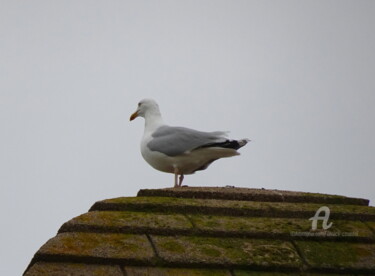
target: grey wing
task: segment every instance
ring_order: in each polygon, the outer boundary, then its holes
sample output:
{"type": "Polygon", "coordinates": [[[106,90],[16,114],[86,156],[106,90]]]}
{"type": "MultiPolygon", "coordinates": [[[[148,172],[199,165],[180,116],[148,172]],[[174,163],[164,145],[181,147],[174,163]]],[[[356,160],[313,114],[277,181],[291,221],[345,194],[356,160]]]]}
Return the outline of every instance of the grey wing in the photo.
{"type": "Polygon", "coordinates": [[[179,127],[161,126],[152,134],[153,139],[147,144],[148,148],[152,151],[157,151],[165,154],[169,156],[174,156],[179,155],[210,144],[218,143],[226,141],[225,134],[226,136],[226,132],[216,131],[218,132],[203,132],[183,127],[179,127]]]}

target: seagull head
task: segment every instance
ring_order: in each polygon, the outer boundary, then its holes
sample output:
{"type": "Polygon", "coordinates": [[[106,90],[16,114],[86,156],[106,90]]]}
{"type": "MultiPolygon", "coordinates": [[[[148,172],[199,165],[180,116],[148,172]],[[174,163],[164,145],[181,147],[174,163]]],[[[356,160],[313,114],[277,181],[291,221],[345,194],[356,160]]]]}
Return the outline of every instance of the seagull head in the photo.
{"type": "Polygon", "coordinates": [[[130,121],[131,121],[138,117],[142,117],[144,118],[149,115],[159,115],[160,117],[160,112],[159,107],[155,100],[151,99],[142,99],[138,104],[137,110],[130,116],[130,121]]]}

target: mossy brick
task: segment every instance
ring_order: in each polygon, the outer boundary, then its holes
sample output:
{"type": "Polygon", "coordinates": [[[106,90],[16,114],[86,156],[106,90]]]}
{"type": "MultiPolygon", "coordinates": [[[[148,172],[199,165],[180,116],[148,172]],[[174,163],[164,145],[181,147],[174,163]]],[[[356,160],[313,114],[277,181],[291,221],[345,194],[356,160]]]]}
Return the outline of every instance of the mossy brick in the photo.
{"type": "Polygon", "coordinates": [[[154,256],[152,247],[145,235],[119,234],[85,233],[73,232],[75,233],[62,233],[51,239],[37,252],[36,259],[48,259],[79,260],[93,261],[96,259],[100,260],[104,259],[111,260],[128,260],[140,263],[148,261],[154,256]]]}
{"type": "Polygon", "coordinates": [[[151,236],[159,256],[166,262],[170,264],[197,265],[226,267],[237,266],[270,267],[276,267],[282,269],[291,269],[301,267],[301,261],[296,251],[291,243],[282,241],[272,240],[232,238],[222,238],[179,236],[172,237],[162,236],[151,236]]]}
{"type": "MultiPolygon", "coordinates": [[[[209,235],[236,236],[261,237],[268,238],[272,237],[277,238],[297,238],[292,234],[304,232],[317,232],[311,231],[311,221],[307,219],[283,218],[272,218],[242,217],[219,216],[211,215],[194,215],[188,215],[195,226],[201,232],[209,235]]],[[[326,235],[316,236],[321,238],[361,240],[375,240],[372,231],[363,223],[359,221],[352,221],[332,220],[332,226],[328,231],[326,235]]],[[[307,236],[308,238],[312,238],[314,236],[307,236]]]]}
{"type": "MultiPolygon", "coordinates": [[[[330,210],[330,219],[356,220],[360,219],[367,220],[375,220],[375,207],[364,206],[350,205],[343,205],[334,204],[330,205],[326,205],[330,210]]],[[[323,206],[319,204],[305,203],[274,203],[264,203],[264,208],[268,208],[269,212],[294,217],[308,217],[309,218],[315,215],[316,211],[323,206]]]]}
{"type": "Polygon", "coordinates": [[[266,272],[254,271],[240,270],[236,270],[233,272],[234,276],[301,276],[301,274],[299,273],[294,273],[290,272],[286,273],[278,272],[266,272]]]}
{"type": "Polygon", "coordinates": [[[117,211],[94,211],[86,213],[71,220],[64,224],[59,231],[60,232],[84,231],[85,232],[114,232],[143,233],[147,232],[156,233],[154,232],[172,233],[186,231],[192,229],[192,225],[184,215],[178,214],[149,213],[145,212],[117,211]]]}
{"type": "Polygon", "coordinates": [[[116,276],[123,276],[120,266],[110,265],[85,264],[81,263],[56,263],[40,262],[36,262],[23,276],[67,276],[65,275],[74,276],[109,276],[107,275],[116,276]]]}
{"type": "Polygon", "coordinates": [[[246,202],[222,200],[210,200],[198,199],[182,198],[160,197],[123,197],[96,202],[89,211],[103,210],[106,211],[119,211],[123,210],[144,211],[151,212],[180,213],[223,212],[236,213],[240,212],[240,214],[245,213],[254,213],[264,212],[265,210],[260,202],[246,202]]]}
{"type": "Polygon", "coordinates": [[[228,270],[216,269],[200,269],[178,268],[171,268],[149,267],[125,267],[125,271],[127,276],[232,276],[228,270]]]}
{"type": "Polygon", "coordinates": [[[352,205],[356,205],[369,206],[369,200],[360,198],[348,197],[340,195],[323,194],[319,193],[298,192],[294,191],[274,190],[276,192],[282,195],[283,199],[283,202],[291,202],[302,203],[306,202],[310,203],[327,204],[333,204],[352,205]]]}
{"type": "Polygon", "coordinates": [[[354,271],[372,273],[375,275],[375,244],[352,243],[346,242],[325,242],[303,241],[297,241],[296,244],[306,261],[313,269],[345,272],[346,271],[350,272],[354,271]]]}
{"type": "Polygon", "coordinates": [[[149,196],[166,197],[189,198],[212,199],[238,200],[257,201],[282,201],[282,196],[276,193],[271,190],[257,189],[240,188],[224,187],[184,187],[180,188],[175,188],[153,189],[141,189],[136,196],[140,197],[149,196]]]}
{"type": "Polygon", "coordinates": [[[365,222],[372,231],[375,235],[375,222],[371,221],[366,221],[368,222],[365,222]]]}
{"type": "Polygon", "coordinates": [[[176,197],[189,198],[216,199],[237,200],[271,202],[304,202],[326,204],[344,204],[363,205],[367,206],[369,202],[368,199],[354,198],[336,195],[331,195],[315,193],[298,192],[294,192],[279,190],[257,189],[230,187],[184,187],[180,188],[150,189],[142,189],[138,192],[138,196],[176,197]]]}
{"type": "Polygon", "coordinates": [[[327,230],[327,237],[329,237],[345,240],[358,241],[362,240],[365,241],[374,242],[375,238],[374,234],[368,227],[365,223],[360,221],[331,220],[328,222],[332,222],[332,226],[327,230]]]}
{"type": "Polygon", "coordinates": [[[247,217],[216,216],[216,215],[188,215],[196,227],[203,232],[213,233],[218,232],[229,235],[231,234],[235,235],[239,235],[272,236],[277,235],[290,236],[290,231],[307,231],[311,226],[311,222],[307,220],[290,218],[269,218],[247,217]]]}
{"type": "Polygon", "coordinates": [[[328,273],[330,274],[324,273],[314,273],[302,272],[296,273],[290,272],[286,273],[280,272],[265,272],[257,271],[239,270],[234,270],[233,275],[236,276],[361,276],[357,274],[336,274],[328,273]]]}
{"type": "Polygon", "coordinates": [[[330,274],[322,273],[303,273],[301,272],[297,273],[293,273],[289,272],[288,273],[278,272],[267,272],[253,271],[239,270],[235,270],[233,274],[235,276],[358,276],[360,275],[346,274],[336,274],[328,273],[330,274]]]}
{"type": "MultiPolygon", "coordinates": [[[[306,203],[289,203],[267,202],[238,201],[228,200],[180,198],[164,197],[124,197],[101,201],[94,204],[90,211],[100,210],[113,211],[126,210],[156,212],[194,213],[230,215],[235,216],[282,217],[310,218],[315,215],[316,211],[322,206],[320,204],[306,203]]],[[[336,219],[340,219],[355,220],[359,219],[375,221],[375,207],[348,205],[339,205],[326,205],[330,208],[331,214],[331,218],[336,219]]]]}

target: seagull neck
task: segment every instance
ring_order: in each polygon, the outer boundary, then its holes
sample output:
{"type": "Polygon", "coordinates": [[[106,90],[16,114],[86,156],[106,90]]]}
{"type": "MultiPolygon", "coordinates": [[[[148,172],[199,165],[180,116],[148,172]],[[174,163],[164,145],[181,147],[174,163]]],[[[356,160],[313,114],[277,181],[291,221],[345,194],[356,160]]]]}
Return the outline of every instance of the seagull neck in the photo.
{"type": "Polygon", "coordinates": [[[145,119],[145,130],[151,131],[155,130],[160,126],[164,124],[163,120],[160,113],[155,113],[151,114],[146,114],[145,119]]]}

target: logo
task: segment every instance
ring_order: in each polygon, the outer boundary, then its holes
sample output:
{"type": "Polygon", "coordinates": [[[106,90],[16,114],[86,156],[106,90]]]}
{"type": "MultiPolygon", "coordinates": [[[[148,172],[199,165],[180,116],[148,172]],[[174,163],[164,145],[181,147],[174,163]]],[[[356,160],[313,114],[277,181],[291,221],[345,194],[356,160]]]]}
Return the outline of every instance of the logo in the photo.
{"type": "Polygon", "coordinates": [[[318,226],[318,220],[322,220],[322,229],[325,230],[329,229],[332,225],[333,224],[332,222],[328,224],[327,225],[329,218],[330,214],[330,210],[327,206],[323,206],[318,209],[313,217],[309,218],[309,220],[312,220],[312,231],[317,230],[318,226]],[[324,216],[320,216],[320,215],[323,211],[324,212],[324,216]]]}
{"type": "Polygon", "coordinates": [[[330,215],[330,210],[327,206],[323,206],[318,209],[313,217],[312,217],[308,219],[312,221],[311,231],[301,232],[294,231],[290,232],[291,237],[292,236],[305,237],[307,238],[312,237],[324,237],[328,238],[333,237],[356,237],[358,236],[358,232],[344,232],[339,229],[335,231],[315,231],[318,230],[318,221],[322,221],[322,230],[327,230],[332,227],[333,223],[332,222],[328,223],[330,215]]]}

